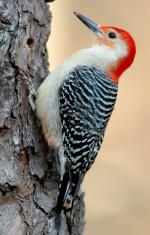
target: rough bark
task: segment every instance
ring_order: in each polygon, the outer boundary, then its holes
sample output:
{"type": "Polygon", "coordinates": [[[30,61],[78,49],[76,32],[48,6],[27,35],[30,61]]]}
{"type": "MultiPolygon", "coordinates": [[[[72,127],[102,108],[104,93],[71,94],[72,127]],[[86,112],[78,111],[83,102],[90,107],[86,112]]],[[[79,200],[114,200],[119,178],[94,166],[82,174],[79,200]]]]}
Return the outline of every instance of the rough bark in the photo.
{"type": "MultiPolygon", "coordinates": [[[[56,204],[58,187],[58,183],[60,179],[59,172],[59,161],[56,153],[50,152],[42,136],[39,122],[36,117],[29,104],[28,99],[29,94],[33,86],[36,90],[48,73],[48,69],[46,45],[50,30],[51,16],[48,6],[44,0],[0,0],[0,235],[18,235],[31,234],[31,235],[50,234],[55,235],[55,226],[54,219],[52,215],[52,209],[56,204]]],[[[82,197],[76,202],[75,211],[75,216],[73,220],[72,234],[77,235],[82,234],[84,222],[83,223],[84,207],[82,197]]],[[[63,215],[60,234],[65,235],[69,234],[65,215],[63,215]]]]}

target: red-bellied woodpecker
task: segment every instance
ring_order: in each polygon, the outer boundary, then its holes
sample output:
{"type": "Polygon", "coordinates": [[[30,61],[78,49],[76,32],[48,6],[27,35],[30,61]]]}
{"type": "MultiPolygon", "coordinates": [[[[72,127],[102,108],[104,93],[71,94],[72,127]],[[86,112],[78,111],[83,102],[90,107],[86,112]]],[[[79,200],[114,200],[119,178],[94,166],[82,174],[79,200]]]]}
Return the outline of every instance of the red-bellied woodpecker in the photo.
{"type": "Polygon", "coordinates": [[[101,26],[79,13],[75,12],[75,14],[89,29],[93,31],[96,37],[96,44],[90,48],[82,49],[75,53],[66,61],[55,69],[45,80],[39,88],[37,92],[36,103],[37,115],[41,121],[45,137],[49,145],[59,150],[61,160],[64,167],[64,172],[62,172],[62,179],[59,191],[57,207],[61,210],[71,207],[73,198],[77,195],[79,188],[87,171],[93,163],[97,155],[102,143],[107,124],[113,110],[117,95],[118,85],[120,76],[132,63],[134,59],[136,50],[135,44],[131,35],[126,31],[116,27],[108,26],[101,26]]]}

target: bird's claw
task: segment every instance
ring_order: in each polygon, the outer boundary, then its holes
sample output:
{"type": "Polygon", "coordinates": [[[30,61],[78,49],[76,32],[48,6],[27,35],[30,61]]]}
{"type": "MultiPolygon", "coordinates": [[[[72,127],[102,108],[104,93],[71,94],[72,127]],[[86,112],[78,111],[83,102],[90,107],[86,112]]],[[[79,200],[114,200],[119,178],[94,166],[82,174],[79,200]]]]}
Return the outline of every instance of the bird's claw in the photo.
{"type": "Polygon", "coordinates": [[[32,90],[31,88],[29,94],[28,98],[30,106],[32,109],[32,111],[35,111],[36,110],[35,101],[36,97],[36,93],[33,87],[32,90]]]}

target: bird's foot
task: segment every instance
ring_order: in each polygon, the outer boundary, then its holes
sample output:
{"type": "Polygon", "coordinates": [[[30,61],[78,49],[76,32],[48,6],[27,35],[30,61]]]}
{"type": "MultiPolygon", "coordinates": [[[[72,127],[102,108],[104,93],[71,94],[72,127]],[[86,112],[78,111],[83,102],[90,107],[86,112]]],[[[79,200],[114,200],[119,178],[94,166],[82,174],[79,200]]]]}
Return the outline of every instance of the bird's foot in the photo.
{"type": "Polygon", "coordinates": [[[36,110],[35,102],[36,96],[36,92],[33,86],[32,85],[29,89],[29,94],[28,99],[30,106],[33,112],[34,111],[36,110]]]}

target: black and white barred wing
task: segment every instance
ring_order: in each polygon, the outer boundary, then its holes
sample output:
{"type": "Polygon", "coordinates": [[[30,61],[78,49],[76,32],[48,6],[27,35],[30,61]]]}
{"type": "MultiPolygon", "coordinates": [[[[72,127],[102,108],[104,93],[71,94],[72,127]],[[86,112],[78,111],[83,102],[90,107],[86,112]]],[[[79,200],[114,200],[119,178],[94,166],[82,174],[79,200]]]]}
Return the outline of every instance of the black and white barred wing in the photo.
{"type": "Polygon", "coordinates": [[[63,140],[64,150],[64,154],[70,167],[72,172],[81,172],[85,173],[90,167],[94,161],[100,147],[103,139],[106,126],[113,109],[116,98],[117,92],[117,86],[103,73],[98,69],[88,66],[78,66],[71,72],[68,77],[65,81],[60,90],[60,111],[62,126],[63,140]]]}

